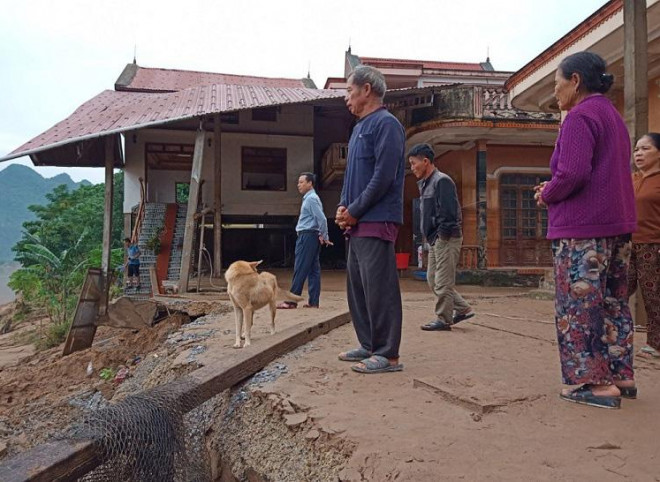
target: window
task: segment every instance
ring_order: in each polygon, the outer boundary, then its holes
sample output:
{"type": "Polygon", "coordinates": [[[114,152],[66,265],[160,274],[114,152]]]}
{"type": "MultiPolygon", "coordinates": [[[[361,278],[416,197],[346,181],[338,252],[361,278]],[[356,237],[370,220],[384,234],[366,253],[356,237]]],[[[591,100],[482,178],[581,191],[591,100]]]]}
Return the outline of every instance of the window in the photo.
{"type": "Polygon", "coordinates": [[[278,108],[276,107],[265,107],[267,108],[252,109],[252,121],[259,121],[276,122],[277,118],[278,108]]]}
{"type": "Polygon", "coordinates": [[[543,175],[511,174],[501,175],[500,183],[501,187],[500,194],[502,221],[502,239],[521,240],[544,239],[547,231],[547,210],[536,206],[533,188],[541,182],[549,180],[549,176],[543,175]]]}
{"type": "Polygon", "coordinates": [[[286,191],[287,155],[287,150],[283,148],[245,147],[242,148],[241,167],[241,178],[242,190],[286,191]]]}

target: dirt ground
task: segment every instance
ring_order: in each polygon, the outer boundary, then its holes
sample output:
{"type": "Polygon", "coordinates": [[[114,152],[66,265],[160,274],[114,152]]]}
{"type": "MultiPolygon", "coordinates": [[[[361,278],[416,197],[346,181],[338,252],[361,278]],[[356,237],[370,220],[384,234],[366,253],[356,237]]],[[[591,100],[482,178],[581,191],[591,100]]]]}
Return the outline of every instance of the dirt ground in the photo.
{"type": "Polygon", "coordinates": [[[321,429],[339,433],[357,447],[340,476],[341,480],[400,481],[471,480],[611,480],[660,481],[660,447],[657,436],[660,393],[660,362],[640,355],[635,359],[640,399],[625,401],[621,411],[610,411],[570,404],[559,400],[560,378],[553,320],[553,301],[518,295],[519,289],[498,290],[461,287],[479,315],[449,332],[423,332],[418,327],[432,318],[432,297],[417,286],[404,282],[404,328],[401,355],[405,368],[403,372],[377,375],[362,375],[351,372],[349,363],[337,361],[338,352],[357,346],[350,324],[318,339],[304,358],[285,357],[280,361],[288,366],[288,372],[262,390],[275,393],[308,408],[308,415],[321,429]]]}
{"type": "MultiPolygon", "coordinates": [[[[255,378],[254,386],[241,413],[240,426],[250,430],[242,434],[225,414],[217,420],[217,432],[239,449],[234,453],[243,468],[264,464],[268,480],[297,480],[284,477],[288,459],[309,464],[321,459],[319,451],[331,446],[337,449],[325,459],[327,464],[342,460],[341,466],[327,474],[329,480],[358,481],[513,480],[613,480],[660,481],[660,446],[657,442],[658,410],[660,399],[660,361],[638,356],[636,360],[639,400],[625,400],[621,411],[609,411],[573,405],[559,400],[560,379],[551,300],[537,299],[524,288],[459,287],[479,315],[449,332],[423,332],[418,327],[432,318],[432,298],[425,283],[403,278],[404,328],[401,356],[406,369],[398,374],[362,375],[352,372],[349,363],[337,361],[338,352],[355,347],[355,334],[348,324],[277,360],[255,378]],[[260,439],[263,430],[269,430],[272,437],[260,439]],[[281,451],[284,446],[290,450],[285,457],[281,451]]],[[[118,398],[144,387],[152,386],[198,366],[220,363],[234,342],[233,314],[225,308],[186,324],[178,317],[141,332],[100,328],[93,348],[62,359],[57,349],[28,356],[0,370],[0,439],[8,444],[8,455],[32,446],[76,419],[80,409],[97,401],[118,398]],[[130,377],[120,385],[98,378],[100,368],[129,366],[130,377]],[[95,373],[88,378],[85,367],[91,359],[95,373]]],[[[320,310],[301,309],[278,312],[277,332],[302,322],[326,319],[346,311],[345,280],[342,272],[324,272],[320,310]]],[[[253,330],[253,350],[269,340],[268,310],[258,311],[253,330]]],[[[291,273],[277,272],[281,286],[288,286],[291,273]]],[[[0,341],[0,355],[12,347],[0,341]]],[[[245,388],[231,399],[243,400],[245,388]]]]}

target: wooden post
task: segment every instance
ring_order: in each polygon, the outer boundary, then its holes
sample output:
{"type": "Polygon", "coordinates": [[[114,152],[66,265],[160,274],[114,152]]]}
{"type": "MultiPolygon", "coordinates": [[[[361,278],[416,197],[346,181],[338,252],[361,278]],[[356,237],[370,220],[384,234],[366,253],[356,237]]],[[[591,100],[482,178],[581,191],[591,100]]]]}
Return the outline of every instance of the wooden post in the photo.
{"type": "Polygon", "coordinates": [[[200,220],[199,233],[198,258],[197,269],[197,278],[196,289],[198,293],[201,291],[201,270],[203,259],[204,238],[205,224],[206,215],[212,211],[212,210],[208,208],[204,208],[201,212],[199,216],[200,220]]]}
{"type": "Polygon", "coordinates": [[[104,216],[103,233],[102,256],[102,269],[103,285],[102,296],[99,305],[99,315],[106,315],[111,281],[111,263],[112,229],[113,199],[114,188],[113,183],[114,155],[114,150],[115,136],[108,136],[105,140],[105,195],[104,216]]]}
{"type": "Polygon", "coordinates": [[[477,145],[476,172],[476,215],[477,233],[478,245],[480,246],[477,265],[479,269],[487,269],[487,193],[487,162],[486,141],[478,141],[477,145]]]}
{"type": "MultiPolygon", "coordinates": [[[[624,115],[627,124],[632,146],[642,136],[648,132],[648,66],[647,49],[648,43],[646,9],[646,0],[623,0],[624,20],[624,115]]],[[[647,322],[641,296],[632,296],[630,302],[630,306],[632,310],[636,325],[646,325],[647,322]]]]}
{"type": "Polygon", "coordinates": [[[222,271],[222,192],[221,139],[221,122],[220,115],[214,116],[214,184],[214,207],[213,237],[214,241],[213,250],[213,276],[220,278],[222,271]]]}
{"type": "Polygon", "coordinates": [[[647,33],[646,0],[624,0],[624,95],[625,117],[633,143],[648,131],[648,84],[647,33]]]}
{"type": "Polygon", "coordinates": [[[199,197],[201,175],[203,163],[205,140],[205,131],[200,127],[196,136],[191,173],[191,177],[184,235],[180,275],[179,286],[179,293],[186,293],[188,289],[193,242],[195,231],[195,214],[197,210],[199,197]]]}

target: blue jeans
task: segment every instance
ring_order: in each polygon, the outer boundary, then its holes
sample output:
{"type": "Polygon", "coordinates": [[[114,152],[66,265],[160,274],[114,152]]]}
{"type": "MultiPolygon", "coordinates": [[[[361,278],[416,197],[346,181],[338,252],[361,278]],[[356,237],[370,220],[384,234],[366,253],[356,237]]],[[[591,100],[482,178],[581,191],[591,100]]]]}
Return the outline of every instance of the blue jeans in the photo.
{"type": "Polygon", "coordinates": [[[318,233],[311,231],[309,232],[300,232],[296,241],[294,269],[294,274],[290,291],[301,296],[305,280],[309,281],[308,282],[309,305],[318,306],[319,304],[321,288],[320,251],[321,246],[318,233]]]}

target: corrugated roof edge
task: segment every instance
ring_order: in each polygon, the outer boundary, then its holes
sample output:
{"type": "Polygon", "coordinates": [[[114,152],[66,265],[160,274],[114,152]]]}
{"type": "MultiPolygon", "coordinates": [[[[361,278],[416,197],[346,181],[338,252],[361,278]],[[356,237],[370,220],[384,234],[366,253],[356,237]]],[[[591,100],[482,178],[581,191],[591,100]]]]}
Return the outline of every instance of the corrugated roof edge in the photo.
{"type": "MultiPolygon", "coordinates": [[[[19,151],[20,147],[7,155],[0,157],[0,162],[2,162],[21,157],[35,154],[59,147],[77,142],[94,139],[127,132],[137,129],[147,128],[165,125],[181,121],[228,112],[232,112],[246,110],[246,108],[235,108],[231,109],[204,112],[203,114],[193,114],[136,124],[119,128],[105,130],[81,136],[73,137],[35,148],[19,151]]],[[[319,96],[315,98],[302,101],[295,100],[290,102],[280,102],[265,104],[262,107],[281,105],[305,104],[338,98],[343,99],[344,94],[341,90],[315,89],[309,89],[317,91],[314,93],[319,96]]],[[[43,133],[24,143],[24,145],[29,143],[33,140],[42,135],[43,133]]],[[[248,110],[256,107],[254,106],[247,108],[248,110]]],[[[74,111],[67,119],[76,112],[74,111]]]]}
{"type": "MultiPolygon", "coordinates": [[[[77,142],[119,134],[139,129],[161,126],[181,121],[227,112],[246,110],[246,108],[236,108],[223,110],[205,112],[201,114],[192,114],[163,120],[163,119],[116,128],[61,140],[53,143],[22,151],[16,150],[5,156],[0,157],[0,162],[38,153],[77,142]]],[[[306,104],[344,98],[344,91],[340,89],[335,90],[321,89],[316,89],[316,98],[306,100],[266,104],[262,106],[306,104]]],[[[398,97],[405,94],[416,94],[460,86],[460,83],[436,86],[394,89],[387,91],[385,102],[387,103],[389,97],[398,97]]],[[[42,133],[24,144],[28,144],[42,133]]]]}

